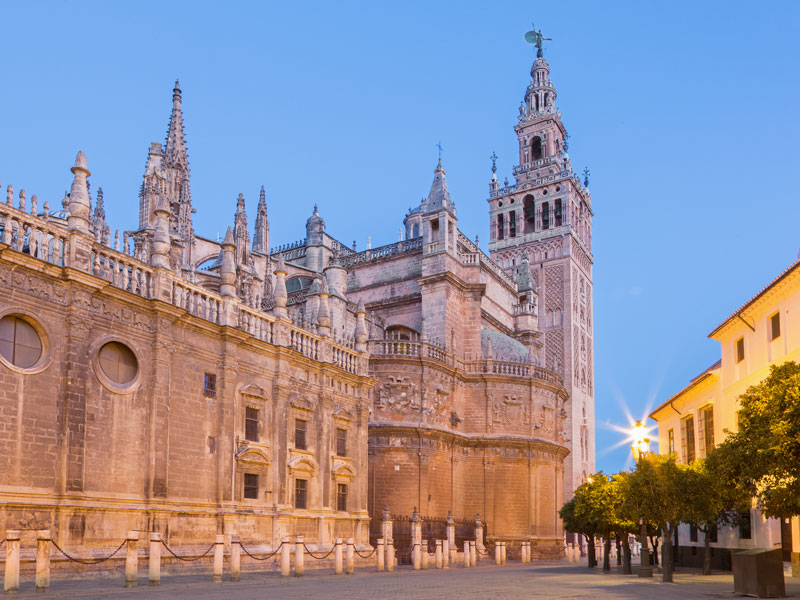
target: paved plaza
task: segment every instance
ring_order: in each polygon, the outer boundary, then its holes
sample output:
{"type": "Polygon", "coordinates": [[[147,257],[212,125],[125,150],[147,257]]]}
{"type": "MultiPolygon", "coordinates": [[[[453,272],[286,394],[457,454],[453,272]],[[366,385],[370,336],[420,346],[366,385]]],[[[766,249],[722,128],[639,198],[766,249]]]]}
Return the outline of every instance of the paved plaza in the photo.
{"type": "MultiPolygon", "coordinates": [[[[680,598],[733,598],[733,579],[730,573],[706,576],[685,569],[675,573],[675,584],[662,584],[657,576],[648,581],[614,571],[604,575],[600,569],[587,570],[586,566],[557,562],[531,564],[509,564],[502,566],[482,566],[470,569],[431,570],[415,572],[409,568],[401,568],[393,573],[379,573],[367,568],[358,569],[354,575],[334,576],[330,570],[307,571],[305,577],[284,579],[276,573],[243,573],[240,582],[211,583],[211,574],[164,577],[159,587],[148,587],[145,571],[136,588],[122,588],[122,576],[112,579],[56,581],[46,593],[36,593],[31,582],[24,582],[17,597],[98,599],[103,598],[120,598],[132,600],[178,598],[234,600],[243,599],[302,599],[314,597],[325,599],[344,598],[349,600],[398,599],[427,599],[502,598],[512,600],[531,598],[591,598],[595,600],[610,598],[654,600],[680,598]]],[[[788,597],[800,597],[800,579],[786,577],[788,597]]]]}

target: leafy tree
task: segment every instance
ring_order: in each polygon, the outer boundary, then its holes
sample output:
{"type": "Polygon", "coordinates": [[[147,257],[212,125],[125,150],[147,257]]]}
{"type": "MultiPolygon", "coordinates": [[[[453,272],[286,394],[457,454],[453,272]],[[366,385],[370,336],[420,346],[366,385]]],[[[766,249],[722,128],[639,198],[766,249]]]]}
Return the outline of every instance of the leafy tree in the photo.
{"type": "Polygon", "coordinates": [[[631,563],[631,550],[629,540],[629,535],[638,533],[639,527],[635,515],[626,511],[626,505],[624,501],[624,495],[630,473],[622,472],[613,476],[611,480],[611,492],[613,496],[613,503],[615,512],[613,529],[616,538],[621,542],[623,554],[623,573],[628,574],[632,574],[631,563]]]}
{"type": "Polygon", "coordinates": [[[672,546],[672,537],[680,522],[686,521],[687,507],[694,499],[690,497],[691,489],[691,477],[687,475],[688,467],[676,463],[674,456],[651,454],[638,462],[636,467],[624,481],[622,493],[625,513],[658,525],[662,533],[663,547],[663,562],[662,581],[672,582],[673,567],[672,546]]]}
{"type": "Polygon", "coordinates": [[[760,510],[768,517],[785,518],[800,515],[800,365],[794,362],[772,366],[768,377],[758,384],[748,388],[740,398],[739,423],[738,431],[732,434],[711,454],[710,458],[718,454],[727,464],[718,466],[739,491],[757,498],[760,510]]]}
{"type": "Polygon", "coordinates": [[[581,501],[576,495],[562,506],[559,512],[564,529],[569,532],[584,535],[587,542],[587,546],[588,568],[596,567],[596,560],[594,542],[596,531],[594,524],[585,521],[583,513],[577,511],[577,506],[581,501]]]}
{"type": "Polygon", "coordinates": [[[584,534],[587,539],[588,548],[589,568],[597,565],[594,543],[595,536],[599,535],[604,538],[604,559],[603,570],[610,570],[609,556],[610,550],[610,537],[613,530],[614,520],[614,497],[611,490],[610,480],[604,473],[598,472],[587,481],[576,488],[573,499],[564,506],[566,517],[562,514],[566,530],[584,534]]]}

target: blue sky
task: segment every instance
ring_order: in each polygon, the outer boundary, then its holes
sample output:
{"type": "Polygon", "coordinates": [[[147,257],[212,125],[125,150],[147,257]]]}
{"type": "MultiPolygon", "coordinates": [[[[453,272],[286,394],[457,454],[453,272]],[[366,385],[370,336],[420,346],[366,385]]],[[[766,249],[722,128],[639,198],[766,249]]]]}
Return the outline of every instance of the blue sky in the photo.
{"type": "Polygon", "coordinates": [[[440,140],[450,189],[464,233],[488,242],[487,198],[491,152],[498,153],[499,177],[510,176],[517,145],[513,129],[534,53],[522,38],[532,21],[553,39],[545,47],[577,170],[589,166],[594,204],[596,401],[598,468],[613,472],[625,466],[628,448],[603,452],[621,439],[607,424],[625,425],[624,404],[637,416],[677,391],[718,357],[718,345],[705,337],[712,328],[798,256],[797,192],[800,84],[797,75],[800,4],[793,2],[484,2],[191,3],[7,2],[0,5],[3,51],[0,55],[0,180],[58,206],[71,181],[69,170],[78,149],[86,151],[93,189],[103,186],[111,228],[129,229],[137,225],[138,191],[150,141],[164,141],[174,79],[181,78],[198,233],[214,236],[232,222],[237,194],[244,193],[253,221],[260,185],[266,185],[273,245],[302,238],[304,222],[316,202],[332,235],[363,248],[369,234],[375,246],[396,240],[404,212],[428,192],[440,140]]]}

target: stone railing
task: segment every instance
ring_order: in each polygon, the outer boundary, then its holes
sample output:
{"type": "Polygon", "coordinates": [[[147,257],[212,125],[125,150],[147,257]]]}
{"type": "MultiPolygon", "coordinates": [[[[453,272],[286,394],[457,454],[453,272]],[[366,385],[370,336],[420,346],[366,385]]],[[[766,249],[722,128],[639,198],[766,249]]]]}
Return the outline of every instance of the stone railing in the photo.
{"type": "Polygon", "coordinates": [[[536,310],[536,306],[534,303],[526,302],[513,305],[513,315],[516,316],[521,315],[534,314],[536,310]]]}
{"type": "Polygon", "coordinates": [[[52,226],[47,220],[14,208],[8,204],[0,204],[0,242],[15,250],[25,253],[49,263],[64,266],[67,236],[63,228],[52,226]]]}
{"type": "Polygon", "coordinates": [[[276,254],[285,252],[296,248],[305,247],[306,243],[306,239],[304,237],[303,239],[290,243],[277,246],[270,249],[270,254],[276,254]]]}
{"type": "Polygon", "coordinates": [[[174,279],[172,282],[172,304],[189,312],[190,314],[217,324],[222,324],[220,316],[222,304],[222,297],[200,286],[182,280],[174,279]]]}
{"type": "Polygon", "coordinates": [[[248,333],[254,337],[260,340],[271,344],[274,343],[274,324],[275,318],[260,311],[252,308],[241,305],[239,312],[238,328],[248,333]]]}
{"type": "Polygon", "coordinates": [[[96,276],[107,281],[113,286],[118,288],[146,298],[152,298],[151,284],[153,271],[151,267],[121,252],[113,250],[96,242],[92,249],[91,273],[96,276]]]}
{"type": "Polygon", "coordinates": [[[505,271],[495,263],[474,243],[461,232],[459,230],[458,235],[458,243],[464,247],[468,251],[464,255],[472,254],[476,254],[480,263],[493,273],[505,283],[512,287],[515,292],[517,287],[513,279],[505,273],[505,271]]]}
{"type": "Polygon", "coordinates": [[[422,238],[418,237],[387,245],[344,256],[339,256],[335,258],[335,264],[347,268],[359,264],[378,260],[384,258],[402,254],[416,250],[422,247],[422,238]]]}

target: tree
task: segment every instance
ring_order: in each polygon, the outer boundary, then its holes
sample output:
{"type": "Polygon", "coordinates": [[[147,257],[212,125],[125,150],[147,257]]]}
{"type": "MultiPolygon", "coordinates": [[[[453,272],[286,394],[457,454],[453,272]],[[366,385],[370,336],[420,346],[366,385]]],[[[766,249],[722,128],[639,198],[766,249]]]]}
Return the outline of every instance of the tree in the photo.
{"type": "Polygon", "coordinates": [[[690,495],[691,491],[691,480],[687,472],[689,467],[676,463],[674,456],[652,454],[638,461],[637,466],[624,481],[622,488],[623,494],[624,512],[649,522],[656,523],[662,532],[663,546],[662,582],[672,582],[673,567],[672,546],[672,537],[680,522],[686,521],[687,507],[693,500],[690,495]]]}
{"type": "Polygon", "coordinates": [[[623,574],[632,574],[631,563],[631,550],[629,540],[629,535],[638,531],[638,527],[635,515],[626,511],[626,507],[624,495],[626,488],[628,484],[627,479],[631,474],[624,471],[613,476],[611,481],[612,493],[614,498],[613,503],[615,511],[614,524],[614,533],[616,538],[621,541],[623,553],[623,574]]]}
{"type": "Polygon", "coordinates": [[[563,506],[560,512],[566,531],[583,534],[587,540],[588,566],[593,567],[597,565],[594,543],[595,536],[602,535],[605,541],[604,548],[604,559],[603,570],[610,570],[609,558],[610,544],[610,536],[613,529],[614,515],[613,498],[609,477],[599,472],[575,489],[573,498],[563,506]]]}
{"type": "Polygon", "coordinates": [[[732,434],[711,454],[710,458],[718,453],[726,464],[717,465],[740,491],[756,498],[760,509],[767,517],[784,518],[800,515],[800,365],[794,362],[772,366],[768,377],[758,384],[748,388],[740,398],[739,423],[738,431],[732,434]]]}
{"type": "Polygon", "coordinates": [[[569,532],[585,536],[587,543],[587,555],[589,568],[596,566],[596,562],[594,546],[594,538],[596,534],[594,524],[584,521],[583,514],[577,511],[577,506],[581,501],[577,496],[573,496],[573,498],[566,502],[559,511],[559,515],[562,520],[563,528],[569,532]]]}

